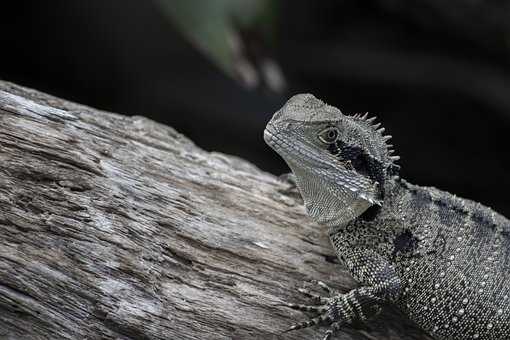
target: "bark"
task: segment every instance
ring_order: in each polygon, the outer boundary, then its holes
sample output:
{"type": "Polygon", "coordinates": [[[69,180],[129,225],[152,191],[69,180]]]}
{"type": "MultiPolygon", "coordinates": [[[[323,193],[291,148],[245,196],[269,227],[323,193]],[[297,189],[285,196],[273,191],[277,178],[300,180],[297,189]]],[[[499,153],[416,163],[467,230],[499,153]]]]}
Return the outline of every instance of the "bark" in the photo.
{"type": "MultiPolygon", "coordinates": [[[[278,335],[288,326],[305,318],[303,314],[275,305],[281,301],[307,303],[297,291],[307,280],[320,279],[343,291],[354,287],[354,282],[336,261],[324,230],[306,217],[299,196],[287,192],[286,184],[243,160],[214,152],[205,152],[173,129],[141,117],[128,117],[96,110],[5,82],[0,83],[0,339],[321,339],[324,329],[315,328],[278,335]]],[[[427,339],[397,311],[389,310],[362,331],[347,327],[337,339],[427,339]]]]}

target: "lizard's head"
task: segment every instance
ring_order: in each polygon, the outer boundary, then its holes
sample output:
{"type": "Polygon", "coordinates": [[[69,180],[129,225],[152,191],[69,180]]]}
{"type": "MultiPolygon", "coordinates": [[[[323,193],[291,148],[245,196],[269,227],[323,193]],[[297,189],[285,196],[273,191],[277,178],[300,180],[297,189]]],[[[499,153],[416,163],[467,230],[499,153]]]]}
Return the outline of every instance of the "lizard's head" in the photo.
{"type": "Polygon", "coordinates": [[[320,223],[332,226],[341,224],[356,218],[373,204],[382,204],[384,197],[384,183],[387,177],[395,175],[398,168],[393,162],[399,158],[392,155],[391,145],[386,142],[392,137],[383,135],[384,130],[373,124],[374,118],[359,115],[349,116],[343,115],[337,108],[327,105],[310,94],[300,94],[292,97],[273,117],[264,131],[264,139],[287,163],[295,175],[309,215],[320,223]]]}

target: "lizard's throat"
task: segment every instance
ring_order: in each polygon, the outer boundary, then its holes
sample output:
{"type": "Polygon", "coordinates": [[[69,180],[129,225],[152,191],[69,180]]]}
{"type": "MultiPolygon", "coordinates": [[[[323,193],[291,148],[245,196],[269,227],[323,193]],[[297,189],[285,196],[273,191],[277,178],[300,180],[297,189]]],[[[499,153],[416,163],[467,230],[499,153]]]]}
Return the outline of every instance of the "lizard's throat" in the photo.
{"type": "Polygon", "coordinates": [[[296,177],[298,187],[303,197],[305,205],[308,215],[318,223],[324,225],[331,227],[342,226],[356,218],[373,204],[359,197],[349,189],[337,183],[332,183],[327,180],[321,178],[314,174],[299,167],[289,164],[296,177]]]}

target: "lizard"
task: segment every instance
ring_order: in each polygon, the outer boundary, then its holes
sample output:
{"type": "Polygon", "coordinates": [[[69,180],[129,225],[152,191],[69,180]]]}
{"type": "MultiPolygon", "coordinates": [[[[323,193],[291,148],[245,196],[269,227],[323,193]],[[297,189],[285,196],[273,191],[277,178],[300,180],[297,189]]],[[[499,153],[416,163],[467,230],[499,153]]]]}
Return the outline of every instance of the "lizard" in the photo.
{"type": "Polygon", "coordinates": [[[332,289],[322,282],[315,282],[331,294],[323,296],[304,289],[299,289],[315,302],[309,305],[287,303],[283,305],[297,310],[313,312],[315,316],[306,321],[291,326],[286,332],[320,324],[328,326],[322,340],[331,339],[343,326],[355,323],[368,323],[390,305],[395,306],[432,338],[439,340],[497,340],[510,339],[510,221],[500,214],[481,204],[432,187],[423,187],[409,183],[400,176],[399,157],[395,155],[389,136],[376,120],[366,114],[344,115],[340,110],[323,102],[310,94],[299,94],[292,97],[273,116],[264,130],[264,141],[281,156],[291,170],[304,203],[307,214],[328,232],[331,243],[339,260],[359,284],[358,288],[342,293],[332,289]]]}

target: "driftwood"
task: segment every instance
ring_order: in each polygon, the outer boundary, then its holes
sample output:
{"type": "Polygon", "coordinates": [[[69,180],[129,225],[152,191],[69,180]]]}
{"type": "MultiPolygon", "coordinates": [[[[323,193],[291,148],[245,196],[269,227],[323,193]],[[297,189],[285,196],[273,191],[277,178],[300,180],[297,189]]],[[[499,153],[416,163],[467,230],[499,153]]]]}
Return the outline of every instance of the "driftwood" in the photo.
{"type": "MultiPolygon", "coordinates": [[[[297,291],[307,280],[320,279],[343,291],[353,287],[354,282],[336,261],[323,229],[306,218],[299,196],[286,193],[287,185],[243,160],[217,153],[205,152],[171,128],[140,117],[128,117],[99,111],[5,82],[0,82],[0,339],[321,339],[324,329],[311,329],[279,335],[288,326],[306,316],[277,305],[281,301],[307,302],[297,291]]],[[[337,339],[427,339],[397,312],[389,310],[365,331],[347,328],[337,339]]]]}

